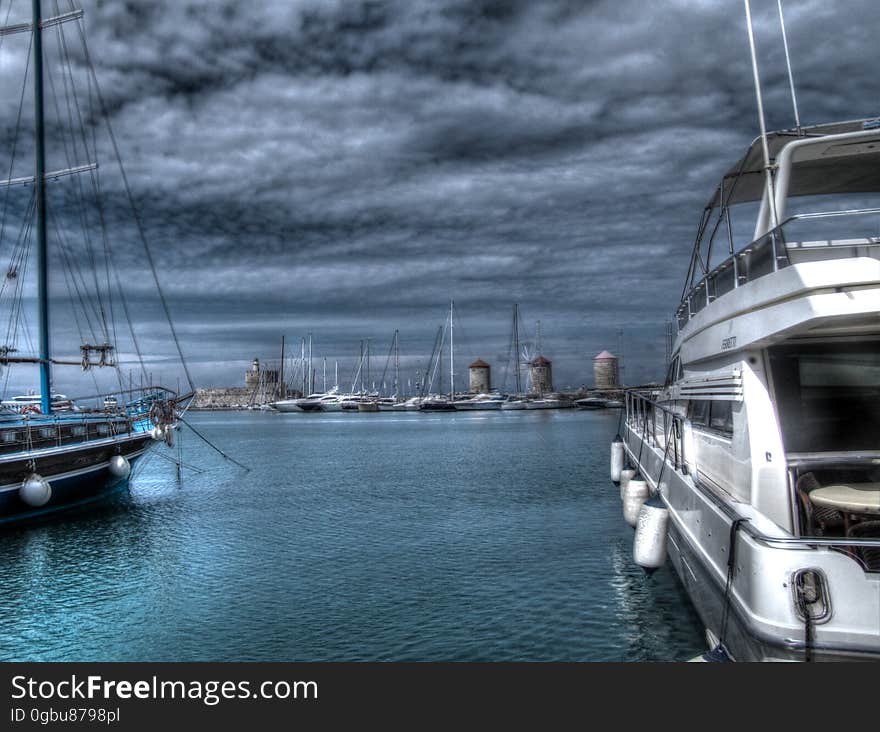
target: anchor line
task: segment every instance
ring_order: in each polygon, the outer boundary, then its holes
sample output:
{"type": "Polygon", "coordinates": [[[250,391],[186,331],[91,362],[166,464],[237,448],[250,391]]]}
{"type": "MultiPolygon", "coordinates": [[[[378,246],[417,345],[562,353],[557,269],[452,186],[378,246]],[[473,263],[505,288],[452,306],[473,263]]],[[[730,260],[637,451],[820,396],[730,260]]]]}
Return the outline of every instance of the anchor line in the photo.
{"type": "Polygon", "coordinates": [[[641,460],[642,450],[647,439],[647,433],[648,413],[645,409],[642,430],[642,438],[639,447],[639,451],[636,462],[641,471],[641,460]]]}
{"type": "Polygon", "coordinates": [[[666,444],[660,470],[658,476],[656,483],[656,492],[662,496],[660,485],[665,468],[667,464],[667,460],[671,443],[668,435],[665,435],[666,440],[666,444]]]}
{"type": "Polygon", "coordinates": [[[192,425],[186,420],[182,416],[178,416],[181,422],[187,425],[193,433],[203,441],[210,447],[226,459],[250,473],[250,468],[237,461],[215,445],[192,425]]]}

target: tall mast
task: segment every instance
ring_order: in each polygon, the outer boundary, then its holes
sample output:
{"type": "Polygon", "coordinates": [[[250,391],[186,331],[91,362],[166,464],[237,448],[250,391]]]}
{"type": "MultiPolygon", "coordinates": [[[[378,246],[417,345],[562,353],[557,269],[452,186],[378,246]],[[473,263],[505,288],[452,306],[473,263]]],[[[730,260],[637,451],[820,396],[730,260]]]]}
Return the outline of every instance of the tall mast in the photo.
{"type": "Polygon", "coordinates": [[[521,376],[521,361],[519,331],[519,325],[518,304],[514,304],[513,319],[513,327],[515,367],[515,378],[516,392],[518,395],[522,393],[521,376]]]}
{"type": "Polygon", "coordinates": [[[301,336],[301,356],[300,361],[302,381],[302,396],[306,396],[307,382],[306,368],[305,357],[305,338],[301,336]]]}
{"type": "Polygon", "coordinates": [[[308,360],[309,372],[310,376],[309,393],[314,393],[314,380],[313,357],[313,341],[312,334],[313,333],[309,332],[308,360]]]}
{"type": "Polygon", "coordinates": [[[326,356],[325,356],[322,363],[323,371],[323,393],[327,393],[327,385],[326,362],[326,356]]]}
{"type": "Polygon", "coordinates": [[[453,313],[454,301],[450,300],[450,327],[449,325],[450,339],[450,400],[454,400],[455,389],[454,380],[454,352],[453,313]]]}
{"type": "Polygon", "coordinates": [[[38,307],[41,411],[45,414],[52,414],[51,392],[51,377],[49,329],[48,278],[48,259],[46,217],[45,176],[45,137],[43,103],[43,62],[41,16],[41,0],[32,0],[34,85],[35,141],[35,200],[37,255],[37,285],[38,307]]]}
{"type": "Polygon", "coordinates": [[[335,360],[334,365],[334,379],[335,387],[338,389],[339,384],[338,379],[338,360],[335,360]]]}
{"type": "Polygon", "coordinates": [[[279,398],[283,400],[286,396],[286,389],[284,379],[285,344],[285,338],[283,334],[281,337],[281,361],[278,388],[279,398]]]}
{"type": "Polygon", "coordinates": [[[395,368],[394,391],[395,401],[399,396],[399,372],[400,360],[399,337],[399,330],[395,330],[394,338],[395,346],[395,368]]]}

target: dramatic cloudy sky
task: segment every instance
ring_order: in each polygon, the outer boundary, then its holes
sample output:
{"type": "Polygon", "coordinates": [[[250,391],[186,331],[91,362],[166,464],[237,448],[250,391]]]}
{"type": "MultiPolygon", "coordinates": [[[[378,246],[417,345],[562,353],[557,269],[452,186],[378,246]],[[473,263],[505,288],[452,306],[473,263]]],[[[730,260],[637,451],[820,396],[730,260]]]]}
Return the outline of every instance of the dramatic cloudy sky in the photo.
{"type": "MultiPolygon", "coordinates": [[[[755,136],[757,124],[742,3],[735,0],[253,0],[84,0],[85,24],[91,54],[184,350],[199,384],[234,384],[251,357],[275,358],[281,333],[298,349],[300,335],[313,331],[316,351],[348,373],[360,339],[371,338],[381,363],[394,329],[399,327],[405,365],[424,362],[451,297],[456,301],[461,364],[479,355],[503,371],[513,302],[520,303],[526,336],[542,321],[544,353],[554,361],[557,386],[591,383],[590,357],[603,348],[617,350],[620,329],[629,382],[658,378],[663,370],[664,326],[678,300],[700,211],[718,178],[755,136]]],[[[876,0],[786,0],[786,18],[803,122],[878,116],[877,51],[880,5],[876,0]]],[[[774,0],[753,0],[770,126],[791,127],[792,119],[774,0]]],[[[144,271],[134,264],[134,231],[113,208],[108,215],[120,261],[132,263],[126,277],[144,349],[170,354],[144,271]]],[[[4,149],[15,127],[27,41],[11,35],[0,50],[4,149]]],[[[121,205],[120,184],[107,165],[104,185],[111,207],[121,205]]],[[[15,0],[10,22],[30,4],[15,0]]],[[[82,71],[82,53],[73,50],[74,71],[82,71]]],[[[55,14],[54,1],[44,0],[45,15],[55,14]]]]}

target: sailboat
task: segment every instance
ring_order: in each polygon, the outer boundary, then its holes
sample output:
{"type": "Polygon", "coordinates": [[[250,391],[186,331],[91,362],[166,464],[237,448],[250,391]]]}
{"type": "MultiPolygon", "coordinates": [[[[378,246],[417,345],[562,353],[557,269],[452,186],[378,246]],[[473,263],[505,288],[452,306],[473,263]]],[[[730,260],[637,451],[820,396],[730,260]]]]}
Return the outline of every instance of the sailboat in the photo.
{"type": "Polygon", "coordinates": [[[403,411],[399,408],[403,403],[400,393],[400,347],[399,330],[395,330],[382,378],[383,387],[384,389],[385,377],[390,361],[393,356],[394,366],[393,389],[392,395],[378,400],[377,405],[379,411],[403,411]]]}
{"type": "MultiPolygon", "coordinates": [[[[455,400],[454,343],[453,323],[454,315],[454,301],[450,302],[448,327],[449,339],[449,357],[450,391],[448,397],[444,395],[427,395],[420,403],[418,408],[422,411],[428,411],[432,412],[445,411],[455,411],[454,398],[455,400]]],[[[441,347],[438,353],[437,364],[438,371],[440,365],[442,350],[442,336],[441,338],[441,347]]]]}
{"type": "MultiPolygon", "coordinates": [[[[514,384],[515,390],[514,394],[509,396],[507,400],[502,403],[501,409],[507,411],[526,410],[526,400],[522,398],[523,389],[522,382],[522,363],[527,360],[521,350],[520,337],[519,310],[518,304],[514,304],[510,351],[512,352],[514,369],[514,384]]],[[[508,367],[510,364],[510,358],[508,358],[508,367]]]]}
{"type": "MultiPolygon", "coordinates": [[[[172,444],[178,407],[192,396],[192,384],[158,279],[150,249],[132,204],[135,222],[191,391],[185,396],[152,383],[144,368],[144,361],[133,328],[129,329],[142,373],[141,386],[126,388],[119,367],[117,329],[113,316],[121,309],[130,324],[128,300],[112,258],[104,222],[97,162],[85,162],[55,172],[46,169],[47,152],[44,81],[57,88],[50,69],[44,67],[44,36],[53,30],[62,60],[68,61],[68,45],[76,44],[75,52],[88,63],[90,99],[104,105],[80,23],[81,9],[44,19],[39,0],[33,0],[29,21],[0,29],[0,38],[26,33],[30,43],[23,90],[32,76],[33,126],[33,176],[12,178],[17,152],[27,145],[18,141],[23,110],[19,110],[9,163],[10,179],[0,182],[4,191],[3,218],[0,222],[0,253],[9,257],[5,279],[0,287],[0,305],[10,318],[5,342],[0,345],[0,367],[37,367],[39,388],[21,409],[0,408],[0,525],[21,522],[93,501],[125,486],[135,462],[160,440],[172,444]],[[86,207],[87,193],[94,194],[104,245],[101,253],[89,248],[93,267],[105,277],[102,290],[98,278],[87,279],[72,247],[70,229],[61,224],[50,192],[78,196],[73,218],[80,218],[85,240],[96,213],[86,207]],[[112,369],[119,388],[85,398],[67,399],[52,389],[55,367],[77,366],[98,385],[98,371],[112,369]],[[61,342],[68,331],[52,323],[55,316],[72,314],[81,330],[81,344],[76,357],[60,357],[53,352],[53,338],[61,342]],[[50,308],[50,284],[53,280],[49,264],[60,258],[68,265],[63,271],[73,303],[63,310],[50,308]],[[27,276],[30,260],[35,258],[37,347],[32,346],[24,303],[32,296],[33,280],[27,276]],[[85,283],[95,284],[97,302],[89,300],[85,283]],[[50,183],[63,177],[68,188],[50,188],[50,183]],[[63,28],[71,22],[77,29],[68,39],[63,28]],[[95,317],[84,324],[79,316],[84,313],[95,317]]],[[[54,141],[63,142],[67,156],[97,160],[97,151],[90,131],[79,140],[60,132],[54,141]]],[[[99,119],[98,110],[83,109],[84,99],[74,96],[69,63],[63,80],[68,112],[74,108],[79,121],[99,119]]],[[[133,201],[121,161],[116,160],[130,205],[133,201]]],[[[107,129],[115,151],[117,143],[105,114],[107,129]]]]}

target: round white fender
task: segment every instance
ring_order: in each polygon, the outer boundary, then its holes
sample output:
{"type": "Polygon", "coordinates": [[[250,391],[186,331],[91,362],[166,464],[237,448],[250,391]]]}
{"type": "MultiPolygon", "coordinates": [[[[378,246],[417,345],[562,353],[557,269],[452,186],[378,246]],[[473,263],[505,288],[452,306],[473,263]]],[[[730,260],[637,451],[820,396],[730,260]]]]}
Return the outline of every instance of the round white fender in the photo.
{"type": "Polygon", "coordinates": [[[121,455],[115,455],[110,460],[108,468],[110,473],[114,476],[120,478],[125,478],[131,473],[131,465],[127,458],[121,455]]]}
{"type": "Polygon", "coordinates": [[[623,442],[618,434],[611,443],[610,454],[610,476],[612,481],[616,483],[620,482],[620,475],[623,468],[623,459],[624,453],[623,442]]]}
{"type": "Polygon", "coordinates": [[[49,482],[38,474],[34,473],[26,477],[19,489],[19,496],[23,502],[32,507],[40,507],[48,503],[51,498],[52,492],[49,482]]]}
{"type": "Polygon", "coordinates": [[[623,513],[626,523],[632,527],[636,526],[640,509],[642,505],[650,496],[650,491],[648,487],[647,482],[639,477],[630,479],[624,492],[623,505],[623,513]]]}
{"type": "Polygon", "coordinates": [[[632,478],[636,476],[636,470],[628,468],[621,470],[620,475],[620,494],[621,500],[623,500],[625,491],[628,484],[632,478]]]}
{"type": "Polygon", "coordinates": [[[638,516],[633,548],[633,555],[635,563],[649,572],[653,572],[665,563],[667,556],[667,531],[670,513],[659,494],[655,494],[641,506],[638,516]]]}

